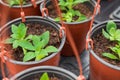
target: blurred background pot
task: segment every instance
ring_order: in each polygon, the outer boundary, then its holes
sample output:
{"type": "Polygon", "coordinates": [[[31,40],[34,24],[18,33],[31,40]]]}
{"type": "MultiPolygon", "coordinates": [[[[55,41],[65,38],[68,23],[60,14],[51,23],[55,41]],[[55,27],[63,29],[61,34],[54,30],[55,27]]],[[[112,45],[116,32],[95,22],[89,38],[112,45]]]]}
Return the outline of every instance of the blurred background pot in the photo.
{"type": "MultiPolygon", "coordinates": [[[[22,15],[20,15],[21,11],[20,5],[16,6],[15,4],[15,6],[11,6],[8,4],[3,1],[5,0],[0,0],[1,6],[1,7],[3,10],[4,11],[6,10],[10,12],[8,13],[10,14],[6,15],[10,21],[11,20],[17,18],[18,18],[22,15]]],[[[24,13],[25,11],[25,16],[41,16],[41,14],[39,10],[39,6],[43,0],[36,0],[37,7],[35,9],[34,6],[33,7],[32,3],[27,4],[22,6],[23,8],[24,13]]],[[[5,14],[6,13],[4,13],[4,14],[5,14]]]]}

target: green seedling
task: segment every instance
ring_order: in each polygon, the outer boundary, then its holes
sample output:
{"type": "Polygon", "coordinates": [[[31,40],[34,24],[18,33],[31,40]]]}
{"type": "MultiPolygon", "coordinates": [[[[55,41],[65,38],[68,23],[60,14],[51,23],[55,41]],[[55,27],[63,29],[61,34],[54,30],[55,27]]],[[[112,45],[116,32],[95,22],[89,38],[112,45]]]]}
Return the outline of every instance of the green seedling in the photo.
{"type": "MultiPolygon", "coordinates": [[[[20,5],[21,1],[20,3],[20,0],[7,0],[8,4],[11,6],[16,5],[20,5]]],[[[21,0],[23,5],[24,4],[26,3],[26,0],[21,0]]]]}
{"type": "Polygon", "coordinates": [[[111,21],[109,21],[106,26],[106,32],[103,28],[102,31],[102,32],[105,38],[109,39],[111,41],[120,41],[120,29],[117,29],[117,24],[116,26],[115,22],[111,21]]]}
{"type": "MultiPolygon", "coordinates": [[[[74,10],[73,8],[76,4],[81,3],[83,3],[90,0],[59,0],[59,4],[60,8],[64,13],[62,13],[62,19],[67,22],[73,22],[73,20],[74,22],[73,17],[76,16],[79,18],[75,21],[82,21],[86,19],[87,19],[87,17],[79,12],[78,10],[74,10]]],[[[59,17],[54,20],[59,21],[60,21],[59,17]]]]}
{"type": "Polygon", "coordinates": [[[114,47],[109,48],[114,52],[114,54],[110,53],[104,53],[102,54],[103,56],[108,58],[111,59],[120,61],[120,42],[119,45],[117,45],[114,47]]]}
{"type": "Polygon", "coordinates": [[[40,80],[50,80],[48,75],[49,74],[45,72],[45,74],[44,72],[40,78],[40,80]]]}
{"type": "Polygon", "coordinates": [[[10,44],[12,44],[13,48],[14,49],[20,47],[22,48],[24,55],[23,61],[25,62],[30,60],[35,59],[37,61],[38,61],[45,57],[49,55],[49,53],[56,52],[59,50],[53,46],[47,46],[47,45],[49,41],[49,33],[50,35],[49,31],[47,31],[40,35],[28,35],[28,36],[26,35],[27,29],[25,25],[26,24],[20,23],[18,26],[14,25],[12,25],[12,35],[11,33],[10,38],[6,39],[5,42],[5,43],[10,44]]]}

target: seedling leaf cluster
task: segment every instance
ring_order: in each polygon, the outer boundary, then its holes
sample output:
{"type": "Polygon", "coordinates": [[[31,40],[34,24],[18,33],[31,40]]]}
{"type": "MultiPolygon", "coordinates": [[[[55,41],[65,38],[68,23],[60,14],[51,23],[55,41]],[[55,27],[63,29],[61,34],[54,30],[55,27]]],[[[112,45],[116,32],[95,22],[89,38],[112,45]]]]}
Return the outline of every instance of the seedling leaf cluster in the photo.
{"type": "Polygon", "coordinates": [[[102,31],[102,32],[105,38],[111,40],[109,41],[114,41],[118,43],[113,47],[110,47],[110,49],[113,53],[104,52],[102,55],[105,57],[107,57],[107,58],[120,61],[120,29],[117,29],[117,26],[115,22],[111,21],[109,21],[106,26],[106,32],[103,28],[102,31]]]}
{"type": "MultiPolygon", "coordinates": [[[[10,6],[19,5],[21,4],[20,0],[7,0],[7,1],[10,6]]],[[[21,0],[23,5],[24,4],[26,3],[26,0],[21,0]]]]}
{"type": "Polygon", "coordinates": [[[35,59],[35,61],[39,61],[40,60],[46,56],[50,55],[48,54],[50,53],[59,51],[58,50],[56,47],[52,46],[47,46],[48,42],[49,42],[50,36],[49,37],[50,32],[48,31],[45,32],[40,35],[35,35],[29,34],[31,35],[26,35],[27,29],[27,28],[24,23],[21,23],[17,26],[13,24],[11,28],[12,32],[13,33],[9,36],[11,37],[7,39],[6,38],[5,43],[10,44],[12,44],[13,48],[14,49],[20,47],[22,48],[24,54],[23,61],[25,62],[30,60],[35,59]]]}
{"type": "MultiPolygon", "coordinates": [[[[76,4],[83,3],[88,1],[90,0],[59,0],[59,4],[60,8],[63,12],[62,15],[62,19],[67,22],[81,21],[88,19],[87,18],[86,16],[81,13],[77,10],[74,10],[73,8],[76,4]],[[77,20],[73,20],[73,17],[76,16],[78,17],[77,20]]],[[[58,21],[61,20],[59,18],[59,17],[54,20],[58,21]]]]}

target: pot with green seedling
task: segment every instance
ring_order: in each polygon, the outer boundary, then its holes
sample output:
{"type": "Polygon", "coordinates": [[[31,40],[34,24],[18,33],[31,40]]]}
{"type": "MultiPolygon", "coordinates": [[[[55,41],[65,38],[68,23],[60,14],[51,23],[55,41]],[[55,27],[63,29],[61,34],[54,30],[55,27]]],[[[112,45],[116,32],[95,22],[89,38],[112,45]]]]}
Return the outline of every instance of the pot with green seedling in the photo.
{"type": "Polygon", "coordinates": [[[3,27],[1,31],[2,31],[0,35],[1,39],[3,39],[2,42],[5,45],[4,48],[6,52],[6,56],[4,56],[6,67],[7,65],[8,71],[9,71],[11,75],[13,75],[25,69],[30,67],[44,65],[48,65],[57,66],[59,63],[60,56],[59,52],[60,52],[64,44],[65,40],[65,35],[63,29],[62,32],[62,37],[59,36],[60,33],[59,32],[60,26],[55,23],[37,16],[28,16],[27,18],[26,16],[26,21],[25,23],[21,23],[21,18],[16,19],[10,22],[9,22],[4,26],[3,27]]]}
{"type": "Polygon", "coordinates": [[[11,78],[9,79],[12,80],[32,80],[30,79],[35,80],[76,80],[77,78],[77,76],[69,71],[66,70],[58,67],[48,66],[39,66],[41,67],[36,67],[30,68],[17,74],[11,78]]]}
{"type": "MultiPolygon", "coordinates": [[[[65,27],[68,27],[71,33],[76,45],[78,50],[80,53],[84,50],[85,46],[85,38],[90,26],[91,19],[91,15],[92,16],[95,5],[95,2],[91,0],[59,0],[59,4],[58,4],[62,13],[62,19],[64,22],[65,27]]],[[[56,7],[54,5],[56,4],[52,5],[55,2],[52,2],[49,0],[46,2],[46,7],[48,10],[48,19],[55,21],[59,22],[58,21],[61,19],[58,16],[58,12],[56,11],[56,7]]],[[[66,56],[70,56],[74,55],[71,47],[68,41],[66,41],[65,45],[62,51],[62,54],[66,56]]],[[[42,11],[43,6],[44,8],[44,3],[42,3],[40,7],[41,11],[42,11]]],[[[46,17],[46,13],[44,13],[45,15],[46,17]]],[[[66,32],[67,34],[67,31],[66,32]]]]}
{"type": "Polygon", "coordinates": [[[93,43],[94,47],[92,50],[90,45],[89,44],[90,60],[90,80],[120,80],[120,21],[107,21],[102,23],[101,23],[95,26],[92,30],[91,37],[93,39],[94,45],[93,43]]]}
{"type": "Polygon", "coordinates": [[[44,0],[0,0],[1,6],[4,10],[4,8],[9,11],[9,16],[8,14],[9,19],[8,17],[9,20],[17,18],[21,16],[20,13],[21,15],[21,8],[20,4],[22,3],[22,8],[23,8],[22,12],[23,10],[26,16],[32,16],[30,15],[34,16],[32,15],[40,16],[41,14],[39,10],[39,7],[40,3],[44,0]]]}

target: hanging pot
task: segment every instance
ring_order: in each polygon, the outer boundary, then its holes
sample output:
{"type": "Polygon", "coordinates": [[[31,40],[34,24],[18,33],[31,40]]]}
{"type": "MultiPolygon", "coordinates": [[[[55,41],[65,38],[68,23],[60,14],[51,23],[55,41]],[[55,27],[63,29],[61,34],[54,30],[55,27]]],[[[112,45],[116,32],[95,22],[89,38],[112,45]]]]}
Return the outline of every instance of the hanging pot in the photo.
{"type": "MultiPolygon", "coordinates": [[[[50,55],[46,57],[39,61],[37,61],[23,62],[14,60],[6,56],[4,56],[5,60],[5,63],[11,75],[13,75],[30,67],[36,66],[47,65],[57,66],[59,64],[60,56],[59,52],[60,52],[63,47],[63,46],[65,42],[65,35],[63,29],[62,32],[62,37],[60,41],[60,44],[58,48],[58,52],[57,53],[53,53],[50,55]]],[[[37,16],[27,16],[26,19],[25,25],[26,24],[30,23],[29,24],[33,23],[33,24],[37,23],[41,25],[48,26],[48,25],[53,28],[57,30],[58,30],[59,33],[60,26],[55,23],[41,17],[37,16]]],[[[9,36],[10,32],[10,29],[12,24],[18,25],[21,21],[21,18],[17,18],[19,19],[16,19],[7,23],[6,25],[2,27],[1,31],[2,31],[0,35],[1,37],[2,38],[6,36],[7,33],[9,36]]]]}
{"type": "Polygon", "coordinates": [[[12,80],[30,80],[35,78],[37,79],[37,80],[41,80],[39,79],[42,74],[45,72],[47,72],[49,76],[49,77],[53,77],[54,78],[55,77],[61,80],[76,80],[77,78],[77,76],[69,71],[66,70],[58,67],[48,66],[39,66],[41,67],[36,67],[30,68],[17,74],[11,78],[9,79],[12,80]],[[35,77],[38,77],[38,79],[37,78],[35,77]]]}
{"type": "MultiPolygon", "coordinates": [[[[91,45],[89,45],[90,60],[90,80],[120,80],[120,67],[117,66],[109,63],[107,62],[97,55],[99,53],[95,53],[95,50],[94,52],[92,48],[91,50],[91,45]]],[[[106,25],[108,21],[104,22],[103,22],[99,24],[94,26],[91,33],[91,38],[92,38],[96,35],[101,33],[103,28],[105,29],[106,25]]],[[[115,23],[117,24],[118,28],[120,28],[120,21],[117,21],[116,19],[115,23]]],[[[95,42],[94,44],[96,44],[95,42]]]]}
{"type": "MultiPolygon", "coordinates": [[[[5,10],[3,11],[8,10],[9,11],[9,15],[6,17],[10,17],[7,19],[11,20],[17,18],[19,18],[21,15],[20,16],[21,12],[21,6],[20,5],[16,6],[15,4],[15,6],[11,6],[8,4],[3,1],[5,0],[0,0],[1,6],[4,10],[5,7],[5,10]]],[[[36,0],[37,7],[35,9],[32,4],[32,3],[24,5],[22,7],[25,14],[25,16],[35,16],[33,15],[37,16],[40,16],[41,14],[39,10],[39,7],[40,3],[44,0],[36,0]]],[[[4,12],[4,14],[5,14],[5,13],[4,12]]]]}
{"type": "MultiPolygon", "coordinates": [[[[92,18],[91,17],[83,21],[79,22],[64,22],[65,27],[68,27],[70,31],[76,46],[78,51],[79,51],[80,55],[85,48],[86,43],[85,39],[88,31],[90,27],[91,20],[92,18]]],[[[73,54],[74,56],[73,51],[68,41],[68,39],[65,43],[65,46],[63,48],[62,53],[61,51],[62,55],[67,56],[73,56],[73,54]]],[[[85,3],[86,6],[93,12],[95,5],[95,1],[91,1],[93,0],[90,1],[85,3]]],[[[55,20],[45,13],[44,12],[44,16],[47,16],[47,18],[53,21],[55,21],[55,20]]],[[[41,12],[44,7],[44,3],[41,3],[40,8],[41,12]]],[[[47,6],[51,4],[50,0],[46,2],[46,6],[47,6]]],[[[66,32],[67,34],[67,31],[66,32]]]]}

